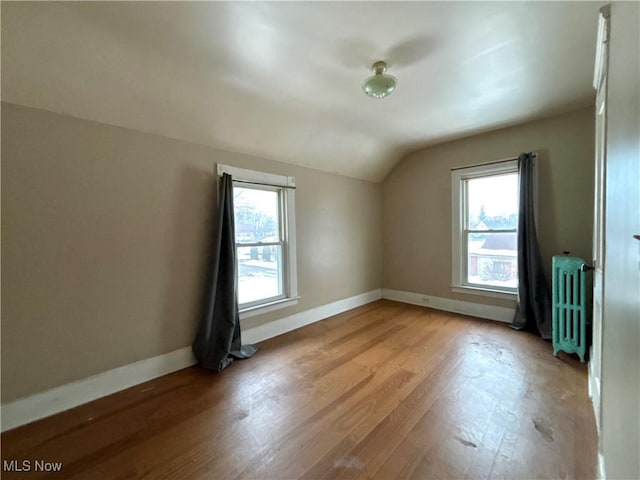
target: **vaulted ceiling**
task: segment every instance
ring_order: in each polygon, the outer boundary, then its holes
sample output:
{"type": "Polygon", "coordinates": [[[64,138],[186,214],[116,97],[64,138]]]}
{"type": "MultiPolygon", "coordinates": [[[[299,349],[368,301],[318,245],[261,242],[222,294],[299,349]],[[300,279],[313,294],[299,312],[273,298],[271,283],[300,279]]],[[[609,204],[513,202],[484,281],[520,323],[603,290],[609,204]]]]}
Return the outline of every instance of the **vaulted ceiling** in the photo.
{"type": "Polygon", "coordinates": [[[595,51],[598,2],[272,2],[32,2],[2,2],[2,100],[295,164],[374,181],[381,180],[403,155],[420,147],[593,104],[591,83],[595,51]],[[372,62],[386,59],[390,73],[398,79],[397,91],[382,101],[368,98],[359,90],[372,62]]]}

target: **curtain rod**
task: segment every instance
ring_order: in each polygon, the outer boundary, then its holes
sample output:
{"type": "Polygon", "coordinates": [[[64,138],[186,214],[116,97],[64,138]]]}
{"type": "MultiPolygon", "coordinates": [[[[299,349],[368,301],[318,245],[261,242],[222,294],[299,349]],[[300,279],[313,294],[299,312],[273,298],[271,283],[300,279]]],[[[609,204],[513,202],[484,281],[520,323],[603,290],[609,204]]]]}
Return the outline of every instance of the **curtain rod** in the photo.
{"type": "MultiPolygon", "coordinates": [[[[489,162],[481,163],[470,165],[459,167],[452,168],[450,169],[451,171],[469,168],[488,165],[504,163],[516,160],[520,157],[513,157],[511,158],[503,159],[489,162]]],[[[536,152],[529,152],[532,156],[537,158],[537,156],[538,156],[536,152]]]]}
{"type": "Polygon", "coordinates": [[[291,186],[278,184],[274,184],[259,182],[248,181],[244,180],[235,179],[234,180],[232,176],[232,181],[237,183],[248,184],[267,186],[270,186],[279,188],[294,189],[295,191],[296,187],[295,186],[291,186]]]}

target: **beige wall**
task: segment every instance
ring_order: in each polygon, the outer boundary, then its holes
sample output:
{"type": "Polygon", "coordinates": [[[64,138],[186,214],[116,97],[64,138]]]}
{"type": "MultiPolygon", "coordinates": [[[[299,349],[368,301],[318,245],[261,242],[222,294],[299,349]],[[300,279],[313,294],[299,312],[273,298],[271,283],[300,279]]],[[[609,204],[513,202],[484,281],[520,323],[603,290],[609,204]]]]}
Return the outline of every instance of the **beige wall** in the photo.
{"type": "Polygon", "coordinates": [[[591,107],[579,111],[442,144],[415,152],[404,159],[394,168],[383,183],[383,286],[387,288],[461,300],[507,306],[514,302],[451,292],[451,190],[450,169],[512,157],[524,151],[536,151],[539,155],[539,222],[538,233],[542,256],[549,274],[551,255],[567,250],[588,260],[591,256],[592,235],[594,138],[594,112],[591,107]]]}
{"type": "Polygon", "coordinates": [[[611,7],[611,24],[607,106],[607,127],[605,249],[602,355],[601,432],[600,445],[604,458],[606,479],[640,479],[640,242],[632,237],[640,232],[640,42],[640,5],[636,2],[612,2],[611,7]]]}
{"type": "Polygon", "coordinates": [[[2,402],[8,401],[114,368],[190,345],[200,313],[215,206],[214,162],[296,176],[298,187],[296,194],[299,290],[302,297],[299,305],[247,320],[245,326],[255,325],[384,286],[389,288],[502,306],[509,302],[450,293],[450,168],[503,158],[531,149],[540,152],[540,232],[542,252],[547,262],[552,254],[566,249],[590,259],[593,170],[593,113],[591,109],[448,143],[414,153],[399,163],[381,186],[366,182],[39,110],[2,103],[2,402]]]}
{"type": "Polygon", "coordinates": [[[7,401],[190,345],[199,318],[215,204],[214,163],[218,162],[297,177],[296,206],[299,292],[302,297],[298,305],[252,319],[247,323],[260,323],[380,287],[381,189],[379,185],[93,122],[2,103],[2,402],[7,401]]]}

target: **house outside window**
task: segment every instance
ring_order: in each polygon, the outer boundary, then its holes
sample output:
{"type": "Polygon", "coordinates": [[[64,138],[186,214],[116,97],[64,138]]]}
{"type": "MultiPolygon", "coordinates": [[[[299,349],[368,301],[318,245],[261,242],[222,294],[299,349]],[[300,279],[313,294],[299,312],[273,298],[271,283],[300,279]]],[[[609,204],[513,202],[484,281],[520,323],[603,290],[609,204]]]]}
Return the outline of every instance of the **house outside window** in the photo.
{"type": "Polygon", "coordinates": [[[452,170],[452,206],[453,210],[452,235],[452,287],[453,291],[510,298],[517,293],[518,281],[517,238],[519,189],[517,160],[515,160],[452,170]]]}
{"type": "Polygon", "coordinates": [[[218,164],[218,174],[229,173],[233,179],[234,213],[236,248],[238,298],[241,319],[295,304],[298,298],[297,289],[295,234],[295,178],[232,167],[218,164]]]}

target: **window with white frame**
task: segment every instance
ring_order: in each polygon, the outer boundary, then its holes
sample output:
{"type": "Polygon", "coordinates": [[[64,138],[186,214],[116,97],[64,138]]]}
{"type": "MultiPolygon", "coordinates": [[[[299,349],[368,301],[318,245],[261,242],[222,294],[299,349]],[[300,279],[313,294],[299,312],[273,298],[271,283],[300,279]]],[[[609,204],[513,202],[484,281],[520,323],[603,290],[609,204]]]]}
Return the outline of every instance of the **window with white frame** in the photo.
{"type": "Polygon", "coordinates": [[[518,161],[515,160],[452,170],[452,209],[453,213],[452,246],[452,286],[454,290],[469,293],[501,295],[512,295],[517,293],[518,284],[517,237],[519,192],[518,161]]]}
{"type": "Polygon", "coordinates": [[[218,164],[218,174],[229,173],[233,179],[233,192],[237,266],[238,300],[242,318],[291,305],[297,303],[297,285],[295,235],[295,178],[226,166],[218,164]]]}

